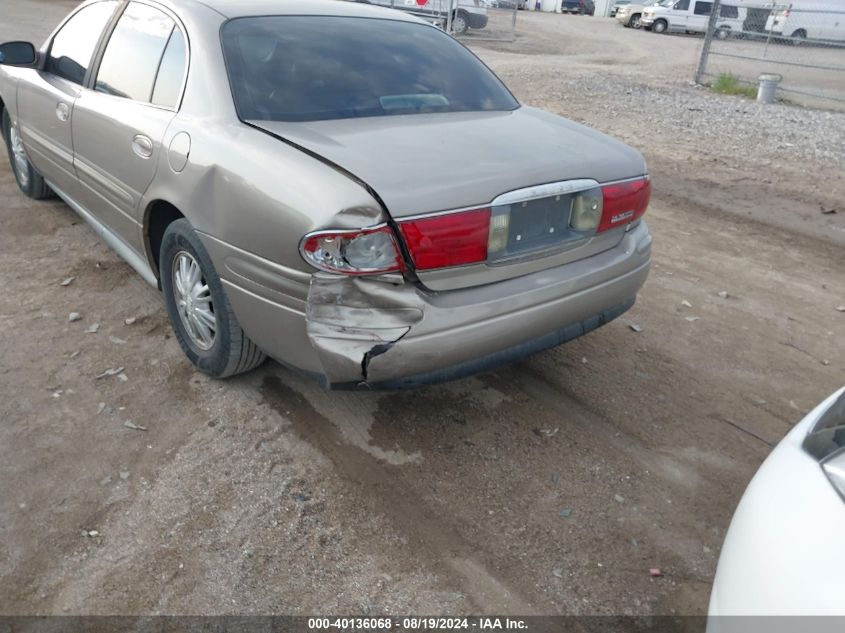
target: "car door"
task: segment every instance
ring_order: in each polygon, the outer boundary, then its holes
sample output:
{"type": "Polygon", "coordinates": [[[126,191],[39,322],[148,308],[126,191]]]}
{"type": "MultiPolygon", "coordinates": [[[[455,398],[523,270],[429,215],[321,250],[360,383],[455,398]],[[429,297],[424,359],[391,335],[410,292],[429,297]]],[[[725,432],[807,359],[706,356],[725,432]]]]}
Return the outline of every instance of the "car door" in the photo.
{"type": "Polygon", "coordinates": [[[712,12],[713,3],[711,1],[699,0],[694,1],[693,9],[688,14],[686,24],[686,30],[698,33],[703,33],[707,31],[710,16],[712,12]]]}
{"type": "Polygon", "coordinates": [[[79,186],[73,165],[72,121],[75,102],[82,91],[97,46],[118,5],[118,0],[103,0],[83,7],[71,15],[60,27],[42,50],[43,59],[40,68],[26,73],[19,82],[17,96],[19,129],[31,163],[53,186],[74,197],[79,186]]]}
{"type": "Polygon", "coordinates": [[[90,90],[82,91],[75,105],[72,129],[76,172],[82,187],[82,205],[92,210],[120,238],[139,253],[143,251],[141,198],[154,178],[165,132],[179,107],[187,70],[188,42],[183,28],[174,15],[152,3],[134,1],[128,3],[114,26],[90,82],[90,90]]]}

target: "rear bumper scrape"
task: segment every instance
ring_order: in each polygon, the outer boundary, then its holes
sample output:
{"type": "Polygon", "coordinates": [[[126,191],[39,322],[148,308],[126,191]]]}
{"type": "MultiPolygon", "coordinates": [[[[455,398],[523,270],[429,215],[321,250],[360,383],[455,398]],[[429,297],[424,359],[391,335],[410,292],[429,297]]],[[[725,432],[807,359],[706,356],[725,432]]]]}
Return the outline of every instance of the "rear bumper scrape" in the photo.
{"type": "Polygon", "coordinates": [[[317,273],[313,275],[308,296],[306,312],[306,328],[309,339],[317,354],[330,383],[356,385],[366,383],[369,363],[372,359],[386,352],[423,318],[423,303],[414,288],[409,285],[317,273]]]}
{"type": "Polygon", "coordinates": [[[590,332],[620,316],[631,308],[636,301],[633,297],[617,305],[577,322],[565,326],[547,334],[479,358],[467,361],[441,369],[396,379],[391,379],[367,383],[370,388],[380,390],[414,389],[421,386],[455,380],[493,369],[563,344],[590,332]]]}

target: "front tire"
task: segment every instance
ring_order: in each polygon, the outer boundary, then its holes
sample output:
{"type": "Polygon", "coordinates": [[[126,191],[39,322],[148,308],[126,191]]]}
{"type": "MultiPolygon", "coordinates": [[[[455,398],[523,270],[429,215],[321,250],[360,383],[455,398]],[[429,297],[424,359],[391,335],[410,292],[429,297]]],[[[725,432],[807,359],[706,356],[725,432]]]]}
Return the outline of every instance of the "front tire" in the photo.
{"type": "Polygon", "coordinates": [[[658,20],[653,23],[652,31],[659,34],[663,34],[667,32],[668,28],[668,23],[664,20],[658,20]]]}
{"type": "Polygon", "coordinates": [[[641,14],[635,14],[629,19],[628,26],[635,29],[640,29],[642,25],[641,24],[641,14]]]}
{"type": "Polygon", "coordinates": [[[220,279],[204,246],[187,220],[181,219],[169,224],[163,238],[160,253],[161,286],[172,328],[183,351],[198,370],[215,377],[224,378],[257,368],[267,357],[243,332],[226,295],[220,279]]]}
{"type": "Polygon", "coordinates": [[[20,190],[31,199],[42,199],[51,197],[53,193],[42,177],[28,160],[17,125],[12,123],[8,110],[4,109],[2,119],[2,128],[3,138],[6,143],[10,164],[20,190]]]}

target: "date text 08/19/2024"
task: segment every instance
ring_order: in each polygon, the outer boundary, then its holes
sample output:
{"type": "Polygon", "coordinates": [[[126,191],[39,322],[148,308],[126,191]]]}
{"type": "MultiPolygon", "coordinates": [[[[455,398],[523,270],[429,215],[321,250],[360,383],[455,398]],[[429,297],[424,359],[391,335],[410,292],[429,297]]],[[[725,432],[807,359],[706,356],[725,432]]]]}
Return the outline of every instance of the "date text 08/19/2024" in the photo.
{"type": "Polygon", "coordinates": [[[344,631],[369,630],[373,631],[386,630],[414,631],[423,630],[524,630],[528,628],[527,624],[523,619],[515,618],[481,617],[474,618],[462,617],[413,617],[393,618],[389,617],[339,618],[317,618],[308,619],[308,631],[327,630],[344,631]]]}

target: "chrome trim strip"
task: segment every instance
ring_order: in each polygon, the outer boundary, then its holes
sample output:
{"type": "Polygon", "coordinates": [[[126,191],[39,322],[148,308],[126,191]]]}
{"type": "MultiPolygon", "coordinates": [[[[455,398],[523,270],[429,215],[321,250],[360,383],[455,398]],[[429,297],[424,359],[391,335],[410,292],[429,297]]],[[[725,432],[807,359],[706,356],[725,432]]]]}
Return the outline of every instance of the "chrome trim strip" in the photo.
{"type": "Polygon", "coordinates": [[[396,222],[400,224],[404,222],[482,209],[520,202],[525,202],[553,195],[562,195],[590,189],[596,187],[601,187],[635,181],[643,179],[650,179],[649,173],[638,176],[602,183],[592,179],[576,179],[536,185],[503,193],[489,202],[470,206],[428,213],[424,213],[403,217],[396,218],[396,222]]]}
{"type": "Polygon", "coordinates": [[[497,197],[491,202],[490,206],[502,206],[522,202],[526,202],[558,195],[564,195],[580,191],[588,190],[599,186],[598,181],[591,179],[576,179],[528,187],[505,193],[497,197]]]}
{"type": "Polygon", "coordinates": [[[148,263],[130,247],[116,234],[97,219],[87,210],[58,188],[51,182],[46,182],[56,194],[90,225],[93,230],[128,264],[150,285],[158,289],[158,280],[148,263]]]}
{"type": "Polygon", "coordinates": [[[307,233],[300,241],[300,247],[308,238],[317,237],[328,234],[342,234],[359,233],[363,231],[373,232],[378,231],[388,226],[388,222],[383,222],[378,224],[354,229],[320,229],[307,233]]]}

